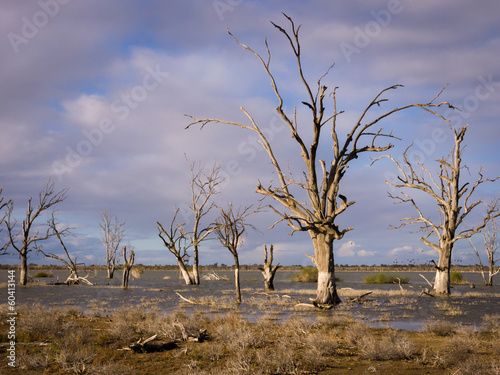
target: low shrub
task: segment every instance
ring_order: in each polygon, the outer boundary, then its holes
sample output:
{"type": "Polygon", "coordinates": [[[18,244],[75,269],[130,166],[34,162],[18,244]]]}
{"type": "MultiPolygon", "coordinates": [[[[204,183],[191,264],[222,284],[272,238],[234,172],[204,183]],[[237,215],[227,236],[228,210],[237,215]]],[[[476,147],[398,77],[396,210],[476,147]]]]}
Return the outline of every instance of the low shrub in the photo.
{"type": "Polygon", "coordinates": [[[469,283],[460,272],[456,271],[452,271],[450,274],[450,283],[454,285],[462,285],[469,284],[469,283]]]}
{"type": "Polygon", "coordinates": [[[456,325],[446,320],[430,320],[426,322],[426,326],[424,330],[426,332],[431,333],[437,336],[450,336],[455,333],[457,329],[456,325]]]}
{"type": "MultiPolygon", "coordinates": [[[[299,274],[295,274],[292,278],[293,283],[294,282],[317,282],[318,280],[318,270],[316,267],[312,266],[307,266],[302,268],[299,274]]],[[[335,282],[339,282],[341,281],[339,278],[335,277],[335,282]]]]}
{"type": "Polygon", "coordinates": [[[292,281],[297,282],[317,282],[318,280],[318,269],[315,267],[311,266],[307,266],[307,267],[302,268],[299,274],[295,274],[292,279],[292,281]]]}
{"type": "Polygon", "coordinates": [[[377,273],[379,274],[374,274],[366,276],[364,280],[366,284],[394,284],[392,283],[398,284],[399,282],[402,284],[407,284],[409,281],[408,277],[399,277],[399,276],[395,274],[377,273]]]}
{"type": "Polygon", "coordinates": [[[38,271],[31,277],[36,278],[51,278],[55,276],[51,273],[50,272],[38,271]]]}
{"type": "Polygon", "coordinates": [[[404,335],[398,332],[391,332],[381,339],[372,334],[363,337],[359,345],[361,354],[365,358],[371,360],[377,360],[381,361],[399,359],[409,359],[416,354],[418,348],[416,344],[415,344],[404,335]]]}

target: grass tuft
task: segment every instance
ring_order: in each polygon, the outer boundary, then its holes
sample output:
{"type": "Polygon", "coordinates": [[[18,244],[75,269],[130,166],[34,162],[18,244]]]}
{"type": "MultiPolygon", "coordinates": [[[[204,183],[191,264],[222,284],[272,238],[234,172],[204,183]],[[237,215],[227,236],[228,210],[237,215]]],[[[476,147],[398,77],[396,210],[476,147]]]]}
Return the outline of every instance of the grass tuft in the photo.
{"type": "Polygon", "coordinates": [[[398,284],[399,282],[402,284],[407,284],[409,281],[408,277],[400,277],[396,274],[376,273],[378,274],[374,274],[366,276],[364,280],[366,284],[398,284]]]}
{"type": "Polygon", "coordinates": [[[31,277],[36,278],[51,278],[55,276],[51,273],[50,272],[38,271],[31,277]]]}

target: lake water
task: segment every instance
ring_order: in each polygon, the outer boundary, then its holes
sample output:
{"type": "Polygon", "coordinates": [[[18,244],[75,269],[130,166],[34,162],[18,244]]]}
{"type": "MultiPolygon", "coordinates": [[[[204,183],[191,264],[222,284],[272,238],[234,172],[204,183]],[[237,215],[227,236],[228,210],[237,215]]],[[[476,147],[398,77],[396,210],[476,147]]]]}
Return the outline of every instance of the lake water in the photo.
{"type": "MultiPolygon", "coordinates": [[[[403,284],[404,294],[396,293],[401,290],[397,284],[371,285],[364,283],[364,278],[373,272],[337,272],[339,293],[344,302],[331,310],[323,311],[307,307],[294,307],[298,302],[309,303],[309,299],[315,297],[316,284],[292,282],[292,276],[298,272],[278,271],[274,283],[276,294],[264,295],[263,277],[259,271],[244,271],[240,272],[243,303],[235,306],[233,271],[215,272],[222,277],[228,277],[228,281],[202,281],[200,286],[187,286],[176,271],[145,271],[139,279],[131,278],[127,291],[121,288],[121,271],[115,272],[115,279],[107,280],[105,270],[89,275],[89,281],[96,285],[63,286],[45,285],[57,280],[64,281],[68,275],[68,271],[50,271],[55,277],[38,279],[37,283],[24,287],[16,286],[16,304],[38,303],[49,307],[62,306],[78,306],[88,313],[111,315],[114,309],[123,306],[134,306],[147,309],[155,309],[167,313],[182,308],[189,313],[199,311],[211,315],[224,314],[232,310],[237,311],[253,322],[263,316],[281,321],[295,315],[311,318],[321,316],[340,315],[363,320],[376,327],[390,327],[406,330],[420,330],[428,319],[445,319],[453,322],[476,326],[480,326],[483,315],[500,313],[500,286],[484,287],[480,275],[475,273],[463,273],[464,277],[477,287],[472,290],[469,285],[453,286],[451,297],[418,297],[422,289],[428,286],[418,272],[402,272],[397,274],[410,280],[408,284],[403,284]],[[361,304],[349,300],[372,290],[373,294],[364,298],[361,304]],[[198,304],[191,304],[182,300],[178,294],[198,304]]],[[[0,270],[0,304],[7,303],[7,270],[0,270]]],[[[435,273],[422,273],[430,282],[435,273]]]]}

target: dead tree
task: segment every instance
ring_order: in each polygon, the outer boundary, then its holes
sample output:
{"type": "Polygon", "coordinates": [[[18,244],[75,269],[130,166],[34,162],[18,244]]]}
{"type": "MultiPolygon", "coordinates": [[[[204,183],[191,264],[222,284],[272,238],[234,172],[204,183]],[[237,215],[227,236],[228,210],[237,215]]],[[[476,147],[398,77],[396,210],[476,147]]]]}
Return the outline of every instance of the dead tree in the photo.
{"type": "Polygon", "coordinates": [[[133,248],[132,250],[131,248],[129,257],[127,257],[127,250],[126,246],[124,246],[122,251],[124,263],[123,264],[123,273],[122,284],[122,288],[127,289],[129,281],[130,275],[131,270],[134,264],[135,257],[135,253],[133,248]]]}
{"type": "Polygon", "coordinates": [[[274,291],[274,285],[273,283],[276,272],[280,266],[279,262],[276,266],[272,266],[273,258],[273,245],[271,245],[268,252],[267,246],[265,244],[264,247],[265,257],[263,266],[259,267],[259,269],[262,273],[264,277],[265,289],[267,291],[274,291]]]}
{"type": "MultiPolygon", "coordinates": [[[[3,187],[0,187],[0,206],[0,210],[3,210],[6,206],[8,209],[8,207],[11,202],[11,200],[4,202],[4,197],[1,196],[2,195],[3,187]]],[[[10,243],[8,240],[6,243],[2,245],[0,243],[0,255],[4,255],[8,253],[6,253],[6,249],[9,247],[10,243]]],[[[2,227],[5,219],[7,215],[7,212],[2,212],[4,213],[0,213],[0,233],[1,233],[3,229],[2,227]]]]}
{"type": "Polygon", "coordinates": [[[32,196],[28,201],[28,207],[25,218],[22,223],[21,231],[18,234],[14,233],[18,221],[12,218],[14,206],[12,202],[9,205],[6,222],[10,244],[16,251],[19,255],[21,259],[21,264],[20,285],[26,285],[28,280],[28,265],[27,261],[29,253],[34,249],[39,250],[41,242],[46,240],[54,235],[49,228],[42,235],[39,228],[35,228],[34,225],[36,220],[42,213],[58,203],[63,201],[67,196],[67,188],[57,192],[55,190],[55,185],[53,181],[49,179],[43,186],[39,196],[39,202],[35,209],[32,205],[32,196]]]}
{"type": "Polygon", "coordinates": [[[190,182],[191,194],[191,203],[190,208],[194,215],[193,231],[185,233],[189,238],[193,247],[193,284],[200,285],[199,268],[199,249],[200,243],[208,238],[208,237],[215,229],[214,223],[210,223],[203,226],[201,223],[202,219],[215,207],[215,203],[211,202],[211,198],[218,193],[218,187],[225,180],[219,176],[220,165],[214,164],[212,169],[205,173],[205,168],[201,165],[196,172],[194,162],[191,166],[191,178],[190,182]]]}
{"type": "Polygon", "coordinates": [[[238,247],[241,244],[242,238],[247,226],[252,227],[251,225],[246,222],[248,216],[256,212],[257,211],[250,211],[252,206],[244,207],[246,208],[235,209],[231,202],[226,209],[220,207],[220,213],[216,223],[215,232],[221,244],[230,251],[234,259],[235,287],[237,303],[241,303],[242,301],[240,286],[238,247]]]}
{"type": "Polygon", "coordinates": [[[118,263],[117,255],[120,244],[126,232],[125,223],[119,222],[118,217],[113,215],[109,210],[104,210],[101,215],[102,223],[99,225],[102,232],[101,241],[105,247],[106,255],[107,279],[113,279],[115,269],[118,263]]]}
{"type": "MultiPolygon", "coordinates": [[[[493,218],[482,232],[484,248],[488,261],[488,279],[485,275],[484,269],[479,252],[470,239],[469,238],[470,244],[474,251],[478,259],[480,271],[485,285],[488,286],[493,286],[493,277],[500,272],[500,268],[495,265],[500,259],[495,259],[497,250],[499,246],[499,243],[497,238],[498,232],[498,228],[496,218],[493,218]]],[[[499,200],[496,199],[488,205],[488,210],[498,208],[499,200]]]]}
{"type": "Polygon", "coordinates": [[[412,163],[408,158],[409,146],[403,154],[403,163],[401,164],[389,155],[383,155],[395,163],[399,171],[398,182],[396,183],[385,181],[390,185],[399,189],[407,189],[416,193],[421,192],[435,200],[439,214],[439,219],[432,220],[422,212],[417,202],[408,194],[401,190],[400,195],[388,195],[399,203],[410,203],[416,211],[418,216],[404,218],[399,226],[393,227],[397,229],[407,225],[420,224],[420,229],[425,235],[419,238],[424,244],[436,250],[439,255],[439,261],[435,263],[436,273],[434,285],[434,291],[439,294],[450,294],[450,274],[452,251],[457,240],[469,238],[483,229],[490,220],[500,215],[496,207],[489,207],[483,221],[477,226],[467,229],[462,229],[464,220],[482,201],[471,202],[471,198],[476,189],[485,182],[495,181],[498,177],[494,179],[485,179],[480,169],[477,180],[472,185],[468,182],[463,182],[461,176],[462,169],[466,168],[462,163],[462,158],[464,147],[462,143],[468,126],[454,129],[450,127],[454,135],[454,144],[453,149],[448,156],[437,160],[439,173],[437,177],[417,159],[412,163]],[[428,238],[436,238],[434,243],[428,238]]]}
{"type": "Polygon", "coordinates": [[[63,263],[67,267],[70,272],[70,274],[66,280],[63,284],[70,285],[80,284],[81,282],[85,283],[89,285],[93,285],[88,279],[88,274],[84,277],[80,277],[78,274],[78,266],[84,266],[84,263],[77,263],[77,257],[72,258],[70,255],[68,250],[64,243],[63,238],[65,236],[71,235],[70,228],[65,228],[61,230],[57,228],[58,223],[56,220],[54,213],[52,213],[48,221],[48,225],[51,230],[53,235],[57,237],[65,253],[66,259],[60,256],[53,253],[47,253],[43,251],[41,245],[37,251],[46,257],[55,259],[63,263]]]}
{"type": "Polygon", "coordinates": [[[175,208],[175,213],[170,225],[169,231],[165,230],[161,223],[157,222],[159,232],[159,236],[162,240],[165,246],[175,256],[179,266],[181,274],[184,279],[186,284],[189,285],[193,284],[193,280],[186,266],[185,260],[189,258],[187,251],[191,245],[184,229],[184,224],[177,222],[177,216],[179,212],[179,208],[175,208]]]}
{"type": "Polygon", "coordinates": [[[361,114],[346,136],[342,136],[337,124],[342,111],[336,111],[336,87],[328,96],[327,87],[321,82],[333,65],[327,71],[317,82],[317,87],[305,78],[303,69],[301,45],[299,41],[299,32],[300,26],[296,27],[292,19],[285,15],[289,22],[291,31],[272,23],[285,37],[290,45],[297,68],[297,75],[303,86],[305,99],[302,103],[311,113],[310,128],[309,132],[304,131],[302,125],[299,127],[296,105],[292,102],[286,107],[295,109],[294,113],[286,113],[284,99],[280,92],[274,75],[270,69],[271,53],[266,41],[267,56],[263,57],[247,46],[241,43],[229,32],[238,45],[249,51],[258,58],[271,82],[271,86],[278,101],[276,111],[288,128],[294,143],[289,146],[295,150],[297,146],[304,164],[297,175],[302,175],[303,179],[296,179],[292,172],[284,170],[281,165],[288,160],[279,161],[268,139],[255,120],[242,106],[241,109],[248,119],[248,124],[212,118],[199,119],[189,116],[194,121],[187,127],[200,123],[202,128],[208,123],[217,123],[228,124],[256,132],[260,138],[260,143],[267,152],[279,181],[266,184],[258,183],[256,192],[277,202],[282,209],[268,205],[280,218],[276,223],[284,221],[292,228],[291,234],[298,231],[307,232],[311,238],[315,251],[313,260],[318,270],[318,281],[316,302],[322,304],[336,304],[340,302],[335,284],[333,241],[342,239],[352,227],[341,229],[336,222],[338,216],[355,203],[340,193],[341,182],[352,161],[365,153],[386,151],[394,146],[387,141],[395,137],[377,124],[394,114],[410,108],[420,108],[435,114],[430,108],[446,105],[452,107],[447,103],[434,103],[437,97],[427,103],[419,104],[412,104],[390,109],[381,115],[379,111],[387,100],[383,96],[389,91],[402,87],[402,85],[394,85],[381,90],[368,105],[361,110],[361,114]],[[329,160],[319,160],[318,152],[322,131],[329,124],[327,132],[331,135],[332,153],[329,160]],[[331,109],[327,112],[325,99],[332,96],[331,109]],[[309,146],[304,141],[311,138],[309,146]]]}

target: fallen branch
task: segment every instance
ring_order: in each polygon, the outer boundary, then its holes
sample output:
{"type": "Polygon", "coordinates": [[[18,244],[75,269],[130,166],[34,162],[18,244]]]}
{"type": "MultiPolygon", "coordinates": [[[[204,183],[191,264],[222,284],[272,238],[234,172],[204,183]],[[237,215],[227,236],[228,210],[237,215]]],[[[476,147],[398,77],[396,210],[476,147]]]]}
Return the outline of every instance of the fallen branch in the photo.
{"type": "Polygon", "coordinates": [[[334,306],[332,305],[318,304],[318,303],[314,301],[313,300],[311,304],[305,303],[298,303],[294,306],[297,307],[301,306],[304,307],[308,307],[320,309],[324,310],[328,310],[332,308],[334,306]]]}
{"type": "Polygon", "coordinates": [[[435,297],[434,295],[430,293],[430,289],[426,288],[428,289],[423,290],[419,295],[418,297],[420,297],[424,295],[430,296],[431,297],[435,297]]]}
{"type": "Polygon", "coordinates": [[[152,343],[150,342],[157,338],[156,334],[145,340],[142,339],[142,338],[135,343],[131,344],[128,348],[124,348],[120,350],[130,350],[136,353],[150,353],[157,352],[174,349],[178,347],[175,341],[166,342],[164,343],[152,343]]]}
{"type": "Polygon", "coordinates": [[[398,276],[397,278],[398,282],[400,288],[403,293],[404,291],[404,290],[402,286],[401,285],[401,280],[398,276]]]}
{"type": "Polygon", "coordinates": [[[353,302],[357,302],[361,304],[362,303],[361,299],[373,293],[373,291],[369,291],[369,292],[363,294],[358,297],[354,298],[349,301],[353,302]]]}
{"type": "Polygon", "coordinates": [[[177,295],[183,300],[191,304],[199,304],[197,303],[192,301],[182,296],[180,293],[176,292],[177,295]]]}
{"type": "Polygon", "coordinates": [[[426,277],[421,274],[418,275],[420,276],[428,283],[431,288],[435,287],[431,284],[433,283],[430,283],[426,277]]]}

